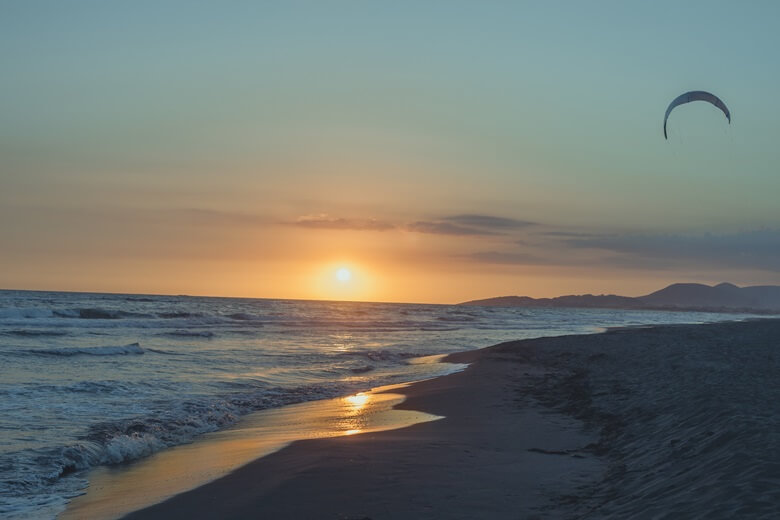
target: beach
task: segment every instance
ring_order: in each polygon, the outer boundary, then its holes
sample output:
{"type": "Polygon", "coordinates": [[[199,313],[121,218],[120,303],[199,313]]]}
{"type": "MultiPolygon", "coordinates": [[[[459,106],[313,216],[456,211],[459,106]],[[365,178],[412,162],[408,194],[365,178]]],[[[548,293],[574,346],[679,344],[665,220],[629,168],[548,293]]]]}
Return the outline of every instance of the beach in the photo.
{"type": "Polygon", "coordinates": [[[445,417],[396,430],[298,442],[253,462],[220,479],[124,517],[129,519],[186,518],[394,519],[399,518],[775,518],[780,511],[780,418],[777,411],[780,321],[771,319],[741,322],[614,329],[604,333],[524,340],[449,356],[448,361],[471,364],[462,372],[417,383],[402,390],[407,400],[395,406],[445,417]]]}
{"type": "Polygon", "coordinates": [[[507,341],[598,332],[609,328],[659,324],[704,323],[747,318],[751,315],[607,309],[499,308],[478,306],[305,301],[122,294],[0,291],[0,394],[8,397],[0,400],[0,518],[54,518],[100,500],[110,508],[100,513],[91,508],[89,518],[114,518],[158,502],[218,478],[293,441],[330,435],[391,429],[415,423],[391,411],[398,398],[384,387],[429,379],[461,370],[459,363],[438,362],[446,355],[466,352],[507,341]]]}

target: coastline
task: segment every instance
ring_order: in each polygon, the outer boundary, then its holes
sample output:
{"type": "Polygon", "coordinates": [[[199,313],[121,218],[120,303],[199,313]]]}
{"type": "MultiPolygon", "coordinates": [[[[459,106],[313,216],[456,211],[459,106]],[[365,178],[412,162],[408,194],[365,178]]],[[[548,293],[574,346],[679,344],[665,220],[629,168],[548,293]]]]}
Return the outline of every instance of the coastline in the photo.
{"type": "Polygon", "coordinates": [[[310,401],[262,410],[248,415],[229,428],[204,434],[191,443],[175,446],[124,466],[105,466],[92,469],[88,475],[89,483],[86,492],[74,498],[58,518],[62,520],[75,520],[86,518],[93,520],[112,520],[136,510],[145,508],[218,479],[247,464],[282,449],[295,441],[342,436],[400,428],[422,422],[438,420],[442,417],[412,410],[395,409],[406,397],[397,392],[411,383],[403,383],[383,386],[348,396],[310,401]]]}
{"type": "Polygon", "coordinates": [[[337,438],[298,441],[281,450],[253,462],[220,479],[122,518],[129,519],[169,518],[176,516],[199,518],[242,518],[264,516],[271,518],[411,518],[429,516],[452,518],[473,518],[476,511],[489,517],[526,516],[546,507],[551,493],[561,491],[574,492],[601,474],[604,467],[597,458],[580,451],[597,440],[594,435],[582,432],[582,422],[537,406],[517,405],[523,398],[515,392],[516,380],[539,369],[493,347],[449,355],[445,361],[472,364],[461,372],[411,384],[401,391],[407,398],[394,408],[402,410],[420,410],[445,418],[397,429],[337,438]]]}
{"type": "MultiPolygon", "coordinates": [[[[433,516],[445,518],[553,518],[583,515],[619,518],[650,511],[656,514],[693,514],[725,518],[740,513],[759,518],[775,515],[780,492],[771,486],[778,461],[777,414],[769,409],[766,428],[759,432],[768,451],[760,449],[735,453],[754,469],[746,475],[724,483],[737,473],[730,453],[753,437],[734,426],[742,401],[731,394],[717,395],[724,382],[718,378],[750,364],[749,378],[773,378],[779,358],[771,350],[780,338],[780,320],[766,319],[740,322],[613,329],[601,333],[515,341],[448,356],[445,361],[472,364],[464,371],[412,384],[401,391],[407,398],[394,409],[423,411],[445,419],[376,433],[295,442],[271,455],[255,460],[224,477],[123,517],[129,519],[190,518],[239,518],[265,516],[276,518],[407,518],[433,516]],[[676,380],[682,380],[689,395],[677,394],[676,380]],[[692,366],[698,370],[689,383],[686,378],[692,366]],[[722,362],[739,356],[741,365],[722,362]],[[655,377],[640,381],[637,373],[655,377]],[[667,390],[681,402],[668,399],[667,390]],[[756,352],[757,361],[744,356],[756,352]]],[[[777,384],[769,384],[765,405],[780,394],[777,384]]]]}

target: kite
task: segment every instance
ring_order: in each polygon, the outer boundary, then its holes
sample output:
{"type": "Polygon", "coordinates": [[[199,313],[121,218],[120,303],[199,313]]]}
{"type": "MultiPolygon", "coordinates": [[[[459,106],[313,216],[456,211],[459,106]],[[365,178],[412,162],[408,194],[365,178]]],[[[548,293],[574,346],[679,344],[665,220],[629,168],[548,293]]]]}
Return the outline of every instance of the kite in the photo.
{"type": "Polygon", "coordinates": [[[667,121],[672,110],[677,106],[695,101],[705,101],[710,103],[722,111],[730,124],[731,120],[730,111],[722,100],[713,94],[705,91],[689,91],[679,96],[672,101],[668,107],[665,114],[663,127],[665,139],[668,139],[667,134],[667,121]]]}

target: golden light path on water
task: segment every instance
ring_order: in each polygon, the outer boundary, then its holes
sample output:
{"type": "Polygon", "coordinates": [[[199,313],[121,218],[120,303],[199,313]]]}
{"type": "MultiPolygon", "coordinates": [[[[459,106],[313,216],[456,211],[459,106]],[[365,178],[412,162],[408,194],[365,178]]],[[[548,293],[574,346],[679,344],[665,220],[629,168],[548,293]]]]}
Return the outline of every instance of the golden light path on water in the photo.
{"type": "Polygon", "coordinates": [[[65,520],[85,518],[104,520],[118,518],[130,512],[162,501],[172,496],[219,478],[256,459],[276,451],[297,440],[333,437],[400,428],[422,422],[437,420],[442,417],[416,411],[392,409],[406,398],[402,395],[391,392],[408,385],[402,384],[381,387],[345,397],[308,402],[256,412],[245,417],[232,428],[203,435],[193,443],[174,447],[127,466],[97,468],[87,475],[90,483],[85,494],[73,500],[59,518],[65,520]]]}

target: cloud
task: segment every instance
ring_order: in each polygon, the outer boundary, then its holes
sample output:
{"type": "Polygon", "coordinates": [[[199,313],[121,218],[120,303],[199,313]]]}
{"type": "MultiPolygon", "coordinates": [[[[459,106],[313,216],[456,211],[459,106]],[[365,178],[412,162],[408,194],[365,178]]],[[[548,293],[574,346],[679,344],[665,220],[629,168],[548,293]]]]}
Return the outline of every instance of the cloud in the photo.
{"type": "Polygon", "coordinates": [[[708,270],[721,269],[759,270],[780,273],[780,230],[762,230],[733,233],[665,234],[602,233],[587,231],[582,232],[558,230],[533,234],[543,239],[529,242],[516,240],[511,243],[524,247],[504,251],[496,250],[471,253],[463,256],[475,262],[502,265],[596,266],[605,268],[642,269],[664,271],[684,269],[708,270]]]}
{"type": "Polygon", "coordinates": [[[524,221],[508,218],[476,214],[463,214],[443,218],[448,221],[461,225],[486,229],[501,230],[510,230],[528,227],[537,224],[533,222],[524,221]]]}
{"type": "Polygon", "coordinates": [[[302,216],[290,224],[299,227],[314,229],[347,230],[374,231],[384,231],[396,228],[393,224],[371,218],[367,219],[352,219],[337,217],[332,217],[326,214],[302,216]]]}
{"type": "Polygon", "coordinates": [[[482,263],[510,265],[539,265],[549,263],[540,257],[531,254],[510,252],[488,251],[483,252],[478,252],[467,255],[468,258],[482,263]]]}
{"type": "Polygon", "coordinates": [[[492,235],[498,234],[491,231],[458,225],[450,222],[432,221],[417,221],[407,225],[405,229],[408,231],[420,233],[459,236],[469,236],[492,235]]]}
{"type": "Polygon", "coordinates": [[[555,239],[580,239],[587,238],[600,237],[605,236],[605,234],[593,233],[582,232],[562,231],[545,231],[536,234],[546,237],[551,237],[555,239]]]}
{"type": "Polygon", "coordinates": [[[613,265],[662,268],[685,266],[719,267],[757,269],[780,272],[780,230],[759,230],[722,234],[707,233],[694,235],[664,234],[649,235],[615,234],[587,234],[566,236],[560,235],[563,246],[573,249],[588,249],[606,251],[619,256],[607,257],[604,261],[613,265]]]}
{"type": "Polygon", "coordinates": [[[486,236],[503,235],[513,230],[535,225],[535,223],[508,218],[477,214],[458,214],[460,215],[447,216],[434,221],[418,221],[407,225],[406,229],[413,232],[460,236],[486,236]]]}
{"type": "Polygon", "coordinates": [[[376,231],[384,231],[396,229],[417,233],[457,236],[487,236],[502,235],[509,231],[533,225],[533,223],[506,218],[475,214],[464,214],[444,217],[434,220],[420,220],[403,225],[371,218],[367,219],[358,219],[337,217],[326,214],[318,214],[301,216],[294,221],[285,224],[312,229],[376,231]]]}

